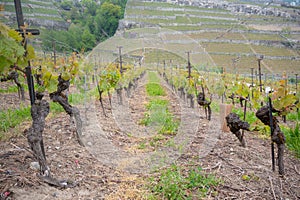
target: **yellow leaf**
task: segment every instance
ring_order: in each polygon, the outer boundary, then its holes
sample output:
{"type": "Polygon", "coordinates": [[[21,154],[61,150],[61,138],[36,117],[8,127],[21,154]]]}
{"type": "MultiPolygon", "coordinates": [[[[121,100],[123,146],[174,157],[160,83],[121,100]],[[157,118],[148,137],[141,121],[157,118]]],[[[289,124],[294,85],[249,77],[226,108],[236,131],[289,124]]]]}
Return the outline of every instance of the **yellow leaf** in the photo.
{"type": "Polygon", "coordinates": [[[249,181],[251,179],[250,176],[249,176],[245,174],[242,176],[242,180],[247,181],[249,181]]]}
{"type": "Polygon", "coordinates": [[[18,42],[21,42],[23,39],[21,35],[22,34],[20,34],[16,31],[12,29],[11,28],[8,32],[8,36],[12,38],[18,42]]]}
{"type": "Polygon", "coordinates": [[[35,54],[34,49],[31,45],[28,45],[27,48],[27,59],[31,59],[35,58],[35,54]]]}
{"type": "Polygon", "coordinates": [[[63,72],[61,76],[62,79],[66,81],[69,80],[70,80],[71,76],[69,73],[65,72],[63,72]]]}

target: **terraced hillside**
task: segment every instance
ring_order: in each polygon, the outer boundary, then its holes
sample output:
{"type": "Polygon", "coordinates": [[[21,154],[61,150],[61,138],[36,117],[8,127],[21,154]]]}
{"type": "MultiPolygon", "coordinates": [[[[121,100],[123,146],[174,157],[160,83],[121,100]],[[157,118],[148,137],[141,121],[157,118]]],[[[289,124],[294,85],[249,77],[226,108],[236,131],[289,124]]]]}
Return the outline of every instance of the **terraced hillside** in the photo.
{"type": "MultiPolygon", "coordinates": [[[[145,63],[155,63],[162,65],[162,60],[168,60],[169,64],[169,57],[164,58],[161,53],[154,53],[153,48],[160,48],[177,55],[181,57],[181,61],[186,61],[186,51],[191,51],[191,56],[192,64],[196,67],[202,66],[213,67],[224,67],[228,72],[250,73],[250,67],[257,67],[257,57],[263,54],[262,67],[263,73],[279,74],[286,70],[289,73],[294,73],[300,70],[300,37],[299,14],[297,10],[283,8],[273,5],[251,5],[232,3],[225,1],[166,1],[164,2],[156,1],[129,0],[127,4],[124,20],[121,21],[118,34],[113,38],[99,45],[92,54],[109,60],[106,54],[109,50],[116,58],[117,48],[121,42],[124,47],[124,51],[130,54],[140,52],[140,56],[143,56],[145,63]],[[134,48],[143,50],[132,51],[134,48]]],[[[183,62],[176,63],[182,66],[183,62]]]]}
{"type": "MultiPolygon", "coordinates": [[[[54,4],[52,0],[22,0],[22,9],[24,17],[25,22],[31,26],[29,27],[43,27],[47,29],[67,29],[69,25],[61,16],[58,8],[54,4]]],[[[0,18],[2,22],[11,26],[12,27],[16,27],[16,16],[14,4],[14,0],[3,0],[0,4],[4,6],[4,11],[0,13],[4,16],[0,18]]]]}

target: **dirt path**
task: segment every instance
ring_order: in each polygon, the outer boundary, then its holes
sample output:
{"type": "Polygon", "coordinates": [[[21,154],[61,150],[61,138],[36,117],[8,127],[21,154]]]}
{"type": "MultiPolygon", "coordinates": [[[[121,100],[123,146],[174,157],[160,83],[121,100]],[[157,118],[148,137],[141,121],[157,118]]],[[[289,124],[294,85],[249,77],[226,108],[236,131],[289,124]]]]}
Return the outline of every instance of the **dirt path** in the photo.
{"type": "MultiPolygon", "coordinates": [[[[137,141],[146,140],[156,134],[157,127],[147,127],[139,125],[137,119],[133,119],[131,115],[133,109],[130,105],[130,100],[125,94],[123,97],[123,104],[121,105],[117,103],[117,97],[113,95],[112,108],[109,118],[107,119],[111,122],[103,123],[106,125],[99,125],[103,119],[99,118],[100,113],[90,112],[88,117],[89,121],[88,125],[85,129],[84,138],[88,150],[98,159],[106,164],[112,165],[117,168],[132,173],[150,173],[155,168],[168,165],[176,161],[189,145],[193,139],[197,130],[198,126],[191,126],[191,124],[197,124],[200,115],[193,109],[188,107],[186,103],[181,100],[171,91],[165,86],[166,91],[171,103],[171,109],[177,110],[177,114],[181,121],[178,132],[175,137],[172,138],[172,145],[168,146],[162,146],[154,150],[154,151],[142,152],[132,148],[133,142],[129,141],[137,141]],[[108,124],[113,127],[117,127],[117,135],[111,132],[113,130],[103,131],[108,124]]],[[[131,98],[136,100],[135,109],[139,108],[138,113],[143,113],[145,105],[146,99],[142,100],[146,96],[139,93],[144,91],[145,79],[142,79],[136,91],[131,98]],[[141,97],[142,99],[135,99],[141,97]]],[[[91,112],[97,109],[91,108],[91,112]]]]}
{"type": "Polygon", "coordinates": [[[153,168],[163,168],[174,162],[183,166],[198,165],[208,172],[214,174],[222,179],[224,183],[216,188],[218,194],[211,194],[205,199],[299,199],[300,195],[300,162],[286,151],[285,162],[286,174],[284,178],[278,176],[277,172],[271,172],[270,146],[269,141],[261,139],[254,133],[246,132],[247,148],[242,148],[233,134],[220,132],[219,116],[213,113],[211,122],[204,119],[204,111],[195,106],[195,108],[189,108],[188,104],[183,100],[162,80],[162,84],[167,92],[167,96],[170,102],[170,111],[181,121],[177,135],[169,139],[172,145],[164,145],[154,148],[138,149],[138,144],[142,141],[146,141],[156,133],[153,127],[147,128],[139,125],[139,121],[143,116],[148,99],[145,94],[144,86],[147,80],[146,75],[140,82],[134,93],[129,98],[124,94],[123,106],[117,103],[117,97],[113,95],[112,110],[107,99],[103,99],[108,117],[103,116],[99,101],[90,99],[80,106],[81,114],[84,124],[84,133],[83,140],[87,147],[83,148],[76,143],[74,126],[70,125],[70,118],[64,113],[48,119],[44,134],[44,142],[46,146],[46,155],[53,175],[62,179],[70,179],[77,182],[78,186],[70,189],[60,190],[40,182],[36,175],[38,171],[29,166],[34,160],[28,148],[26,137],[13,138],[9,141],[0,143],[0,192],[9,191],[13,193],[14,199],[112,199],[140,199],[139,192],[143,191],[141,180],[148,176],[153,168]]]}

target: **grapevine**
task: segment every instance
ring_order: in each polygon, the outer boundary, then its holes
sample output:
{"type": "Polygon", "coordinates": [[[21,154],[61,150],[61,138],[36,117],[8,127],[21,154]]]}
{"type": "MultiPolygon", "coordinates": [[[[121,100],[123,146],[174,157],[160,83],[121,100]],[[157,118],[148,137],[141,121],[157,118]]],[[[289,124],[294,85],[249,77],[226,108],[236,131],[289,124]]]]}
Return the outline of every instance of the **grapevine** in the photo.
{"type": "Polygon", "coordinates": [[[132,92],[130,91],[135,89],[137,85],[137,81],[144,75],[145,70],[144,68],[140,68],[136,70],[133,70],[133,66],[128,65],[123,68],[123,75],[121,76],[120,70],[113,64],[109,64],[105,69],[101,71],[99,76],[100,77],[96,76],[97,85],[97,89],[99,94],[99,100],[104,114],[106,117],[106,114],[103,102],[103,94],[106,92],[108,95],[110,106],[112,106],[111,101],[111,92],[115,91],[117,92],[119,104],[122,104],[122,99],[123,89],[125,90],[128,97],[130,97],[131,93],[132,92]]]}

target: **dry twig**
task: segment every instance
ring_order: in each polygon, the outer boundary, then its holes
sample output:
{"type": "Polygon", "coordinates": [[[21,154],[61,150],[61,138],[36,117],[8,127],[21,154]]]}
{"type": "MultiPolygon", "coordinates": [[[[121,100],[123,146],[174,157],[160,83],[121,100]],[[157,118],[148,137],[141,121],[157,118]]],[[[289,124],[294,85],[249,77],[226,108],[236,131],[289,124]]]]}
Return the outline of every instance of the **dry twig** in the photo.
{"type": "Polygon", "coordinates": [[[269,175],[270,186],[271,184],[271,189],[273,194],[274,200],[276,200],[277,199],[275,193],[272,181],[270,176],[269,175]]]}

